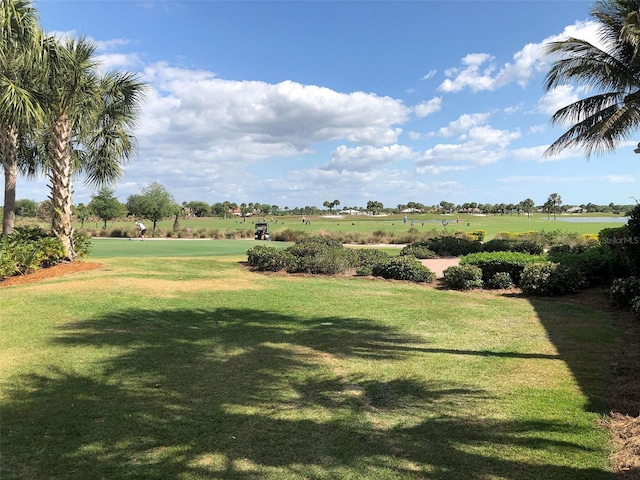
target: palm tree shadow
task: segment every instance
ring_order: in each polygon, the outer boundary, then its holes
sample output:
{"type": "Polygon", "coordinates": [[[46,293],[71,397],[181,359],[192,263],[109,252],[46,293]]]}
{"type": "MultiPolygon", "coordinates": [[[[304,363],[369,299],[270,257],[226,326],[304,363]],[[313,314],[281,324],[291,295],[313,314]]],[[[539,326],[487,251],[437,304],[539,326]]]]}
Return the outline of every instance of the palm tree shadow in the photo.
{"type": "Polygon", "coordinates": [[[588,478],[599,479],[612,478],[604,470],[532,464],[516,460],[497,459],[474,452],[476,446],[490,444],[499,449],[514,446],[532,450],[551,448],[568,455],[584,450],[583,446],[553,439],[554,435],[568,430],[568,425],[549,422],[490,421],[450,416],[450,406],[453,401],[482,402],[488,394],[453,382],[438,384],[403,378],[384,381],[345,376],[340,362],[402,359],[417,353],[410,348],[415,339],[364,320],[334,317],[304,319],[253,309],[226,309],[210,310],[121,311],[66,326],[55,341],[71,348],[92,348],[105,352],[100,362],[90,365],[81,364],[28,376],[5,394],[9,400],[3,408],[3,459],[5,478],[177,478],[190,475],[196,478],[250,479],[265,478],[265,472],[287,470],[294,478],[312,477],[321,470],[338,478],[347,474],[355,478],[374,478],[385,471],[402,478],[481,480],[490,476],[527,480],[588,478]],[[402,414],[405,425],[384,425],[385,417],[402,414]]]}

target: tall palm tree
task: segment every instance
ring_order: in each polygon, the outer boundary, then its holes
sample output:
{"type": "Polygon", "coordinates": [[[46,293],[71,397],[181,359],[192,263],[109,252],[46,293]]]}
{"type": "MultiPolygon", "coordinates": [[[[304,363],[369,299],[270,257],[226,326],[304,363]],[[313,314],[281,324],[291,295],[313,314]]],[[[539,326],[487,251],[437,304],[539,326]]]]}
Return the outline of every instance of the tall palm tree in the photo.
{"type": "Polygon", "coordinates": [[[72,207],[72,182],[74,174],[84,174],[87,184],[100,187],[114,181],[122,174],[122,165],[135,151],[135,140],[130,131],[137,118],[145,86],[134,74],[114,72],[101,75],[95,55],[96,45],[84,39],[61,43],[51,61],[46,93],[46,110],[48,117],[48,127],[46,133],[46,166],[51,189],[53,208],[52,230],[62,242],[68,259],[73,260],[76,256],[73,246],[72,207]]]}
{"type": "Polygon", "coordinates": [[[596,93],[558,110],[552,117],[551,123],[573,125],[545,151],[545,155],[551,156],[567,148],[581,148],[588,158],[592,153],[601,154],[607,151],[613,151],[619,142],[628,138],[640,125],[640,58],[639,54],[640,36],[640,0],[603,0],[594,4],[590,12],[599,25],[601,48],[585,40],[573,38],[551,43],[547,46],[546,53],[557,57],[546,77],[545,89],[549,90],[560,85],[570,83],[583,86],[596,93]]]}
{"type": "Polygon", "coordinates": [[[4,174],[4,209],[2,234],[7,235],[13,230],[15,218],[16,183],[21,156],[20,144],[43,119],[43,112],[38,100],[37,87],[46,63],[45,46],[49,41],[44,36],[38,24],[36,11],[28,0],[0,0],[0,159],[4,174]]]}

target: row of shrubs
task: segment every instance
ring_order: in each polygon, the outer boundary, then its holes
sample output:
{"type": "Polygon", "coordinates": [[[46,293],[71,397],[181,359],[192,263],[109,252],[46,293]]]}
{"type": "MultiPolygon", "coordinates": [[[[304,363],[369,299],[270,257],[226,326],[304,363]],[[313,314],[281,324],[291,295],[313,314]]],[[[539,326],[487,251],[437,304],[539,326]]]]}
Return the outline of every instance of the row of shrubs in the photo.
{"type": "Polygon", "coordinates": [[[347,248],[337,241],[321,237],[311,237],[300,240],[293,245],[284,249],[260,245],[250,248],[247,253],[247,261],[249,266],[258,271],[271,271],[275,272],[284,270],[288,273],[301,273],[335,275],[348,273],[352,271],[357,275],[371,275],[391,279],[404,280],[429,283],[435,281],[435,274],[414,257],[409,255],[392,257],[380,250],[347,248]]]}
{"type": "MultiPolygon", "coordinates": [[[[65,259],[65,253],[62,243],[55,235],[46,232],[39,227],[17,227],[11,234],[0,238],[0,280],[6,277],[25,274],[37,269],[50,267],[59,263],[65,259]]],[[[79,257],[88,255],[92,245],[91,241],[85,234],[77,232],[73,236],[74,248],[79,257]]]]}
{"type": "MultiPolygon", "coordinates": [[[[462,255],[460,266],[450,267],[444,271],[444,283],[448,288],[462,290],[477,288],[504,289],[519,286],[525,294],[547,296],[574,293],[591,286],[606,284],[617,274],[624,272],[625,266],[616,261],[611,249],[602,245],[553,248],[548,254],[544,254],[535,243],[503,240],[499,242],[486,242],[487,250],[462,255]],[[513,249],[504,251],[494,251],[498,248],[513,249]]],[[[258,245],[248,250],[248,265],[259,271],[285,271],[289,273],[340,274],[352,271],[359,275],[371,275],[385,278],[421,282],[433,282],[436,276],[419,262],[417,258],[433,258],[437,254],[468,251],[468,244],[453,237],[444,237],[414,243],[403,248],[399,257],[391,257],[381,250],[344,248],[342,244],[332,239],[315,237],[299,240],[295,245],[284,249],[258,245]]],[[[628,302],[640,311],[640,279],[624,283],[615,284],[618,291],[633,292],[623,299],[620,294],[617,303],[628,302]]]]}

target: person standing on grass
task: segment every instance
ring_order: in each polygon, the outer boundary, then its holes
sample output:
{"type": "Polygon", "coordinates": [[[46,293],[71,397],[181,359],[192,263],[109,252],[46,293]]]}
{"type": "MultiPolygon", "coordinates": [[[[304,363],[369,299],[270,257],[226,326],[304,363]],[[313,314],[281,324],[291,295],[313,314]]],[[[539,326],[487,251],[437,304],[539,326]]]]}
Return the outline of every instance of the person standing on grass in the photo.
{"type": "Polygon", "coordinates": [[[144,237],[146,232],[146,228],[145,225],[140,222],[136,221],[135,223],[139,231],[139,235],[142,241],[144,241],[144,237]]]}

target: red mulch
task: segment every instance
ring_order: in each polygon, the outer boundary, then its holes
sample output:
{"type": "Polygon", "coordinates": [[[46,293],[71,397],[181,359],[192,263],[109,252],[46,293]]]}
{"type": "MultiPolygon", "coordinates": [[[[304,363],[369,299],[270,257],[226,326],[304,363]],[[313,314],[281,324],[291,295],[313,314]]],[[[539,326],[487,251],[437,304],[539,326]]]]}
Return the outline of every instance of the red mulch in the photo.
{"type": "Polygon", "coordinates": [[[71,274],[79,272],[102,268],[103,264],[97,263],[76,261],[74,262],[63,263],[47,268],[41,268],[27,274],[9,277],[0,280],[0,288],[10,286],[38,282],[48,278],[71,274]]]}

